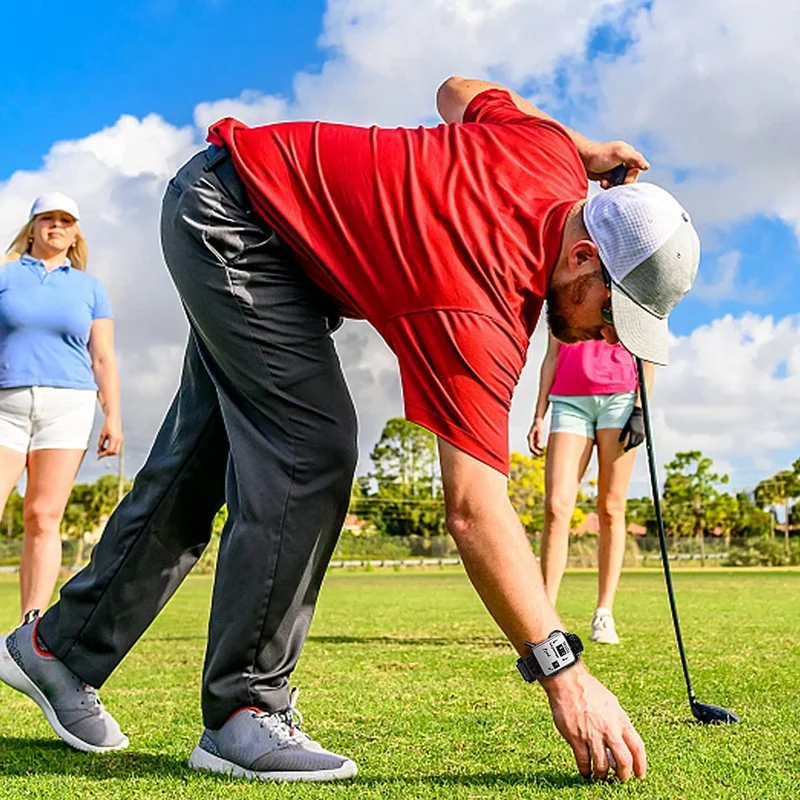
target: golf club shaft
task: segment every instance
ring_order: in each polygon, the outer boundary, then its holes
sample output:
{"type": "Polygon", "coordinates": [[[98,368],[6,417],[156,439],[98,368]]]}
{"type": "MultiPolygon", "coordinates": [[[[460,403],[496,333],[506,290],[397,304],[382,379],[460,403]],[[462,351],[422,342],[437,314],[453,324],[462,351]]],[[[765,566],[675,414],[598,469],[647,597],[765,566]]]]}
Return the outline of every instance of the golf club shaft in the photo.
{"type": "Polygon", "coordinates": [[[674,628],[690,703],[694,703],[696,698],[692,686],[686,657],[683,645],[675,597],[672,584],[660,498],[655,458],[648,397],[643,362],[637,356],[636,361],[640,394],[643,411],[645,430],[645,440],[647,452],[651,488],[665,578],[674,628]]]}

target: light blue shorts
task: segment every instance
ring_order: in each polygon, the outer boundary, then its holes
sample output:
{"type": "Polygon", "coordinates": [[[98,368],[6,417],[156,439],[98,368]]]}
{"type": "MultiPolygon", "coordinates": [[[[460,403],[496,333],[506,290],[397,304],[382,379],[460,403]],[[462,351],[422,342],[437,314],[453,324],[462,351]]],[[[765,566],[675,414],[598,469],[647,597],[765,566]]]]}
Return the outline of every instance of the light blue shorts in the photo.
{"type": "Polygon", "coordinates": [[[551,411],[551,422],[550,433],[560,432],[573,433],[589,439],[596,439],[595,432],[600,429],[622,429],[630,416],[634,406],[635,392],[622,392],[613,394],[570,396],[550,395],[551,411]]]}

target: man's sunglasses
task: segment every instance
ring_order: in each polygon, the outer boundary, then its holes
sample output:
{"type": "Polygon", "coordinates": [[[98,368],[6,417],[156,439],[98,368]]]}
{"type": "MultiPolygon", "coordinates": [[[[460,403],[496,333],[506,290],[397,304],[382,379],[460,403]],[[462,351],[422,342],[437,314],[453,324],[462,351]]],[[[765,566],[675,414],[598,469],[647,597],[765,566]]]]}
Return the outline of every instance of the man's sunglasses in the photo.
{"type": "MultiPolygon", "coordinates": [[[[614,325],[610,295],[609,297],[608,306],[601,308],[601,315],[604,322],[609,325],[614,325]]],[[[610,294],[611,291],[611,278],[606,268],[601,263],[601,270],[604,283],[610,294]]]]}

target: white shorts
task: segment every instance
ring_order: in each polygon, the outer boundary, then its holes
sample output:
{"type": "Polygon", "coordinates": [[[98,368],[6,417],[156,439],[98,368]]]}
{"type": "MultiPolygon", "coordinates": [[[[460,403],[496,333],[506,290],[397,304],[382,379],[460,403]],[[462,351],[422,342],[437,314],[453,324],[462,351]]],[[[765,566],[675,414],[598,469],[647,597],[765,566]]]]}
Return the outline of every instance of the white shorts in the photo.
{"type": "Polygon", "coordinates": [[[36,386],[5,389],[0,389],[0,445],[22,453],[44,449],[65,449],[86,450],[90,439],[96,406],[96,390],[87,390],[36,386]]]}

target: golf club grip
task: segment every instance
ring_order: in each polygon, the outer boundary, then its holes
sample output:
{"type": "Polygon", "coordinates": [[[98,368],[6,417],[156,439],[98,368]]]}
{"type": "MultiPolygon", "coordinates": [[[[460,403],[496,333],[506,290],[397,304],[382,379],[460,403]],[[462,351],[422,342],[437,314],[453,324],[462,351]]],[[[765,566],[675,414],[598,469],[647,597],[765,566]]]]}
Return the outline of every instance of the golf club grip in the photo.
{"type": "Polygon", "coordinates": [[[691,681],[682,639],[676,602],[674,595],[668,558],[667,547],[656,467],[648,396],[643,362],[639,357],[635,357],[645,428],[645,440],[648,459],[650,482],[666,584],[674,628],[690,703],[694,703],[695,696],[691,681]]]}
{"type": "Polygon", "coordinates": [[[623,184],[627,175],[629,167],[623,163],[611,170],[609,180],[611,186],[619,186],[623,184]]]}

